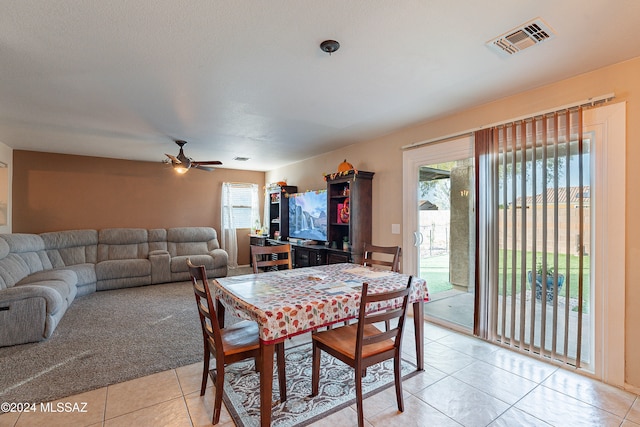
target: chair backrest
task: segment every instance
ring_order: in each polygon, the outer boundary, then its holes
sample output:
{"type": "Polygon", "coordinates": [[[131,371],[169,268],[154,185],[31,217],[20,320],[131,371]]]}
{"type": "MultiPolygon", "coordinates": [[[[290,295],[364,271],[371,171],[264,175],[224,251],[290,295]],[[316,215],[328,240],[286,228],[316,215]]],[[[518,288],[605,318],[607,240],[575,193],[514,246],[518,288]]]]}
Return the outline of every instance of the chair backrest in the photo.
{"type": "Polygon", "coordinates": [[[399,261],[400,261],[401,248],[398,246],[389,246],[391,247],[378,246],[367,243],[364,244],[363,261],[363,266],[377,266],[388,267],[391,271],[398,272],[400,271],[399,261]]]}
{"type": "Polygon", "coordinates": [[[218,349],[223,352],[222,337],[213,298],[210,291],[209,285],[207,280],[206,269],[204,265],[193,265],[188,258],[187,263],[192,283],[199,314],[203,335],[203,339],[208,342],[211,352],[215,355],[215,350],[218,349]]]}
{"type": "Polygon", "coordinates": [[[277,270],[281,266],[286,266],[287,270],[292,268],[291,255],[291,248],[290,244],[283,244],[281,245],[261,246],[251,245],[251,254],[254,273],[259,273],[259,268],[272,267],[277,270]]]}
{"type": "MultiPolygon", "coordinates": [[[[358,327],[356,343],[356,360],[363,358],[366,346],[373,345],[392,338],[394,342],[393,348],[381,353],[377,353],[375,357],[376,361],[382,361],[391,357],[393,352],[400,351],[402,336],[409,296],[412,280],[412,276],[410,276],[406,287],[400,290],[381,293],[374,293],[370,294],[368,291],[368,283],[363,283],[361,305],[360,304],[358,327]],[[389,324],[393,319],[397,319],[393,327],[389,326],[387,330],[383,331],[378,329],[367,328],[367,325],[383,322],[389,324]],[[379,306],[377,307],[390,306],[387,308],[383,308],[370,313],[366,312],[372,310],[369,305],[379,306]],[[365,335],[364,330],[367,329],[368,333],[365,335]],[[372,330],[379,332],[371,333],[372,330]]],[[[374,361],[371,363],[378,363],[374,361]]]]}

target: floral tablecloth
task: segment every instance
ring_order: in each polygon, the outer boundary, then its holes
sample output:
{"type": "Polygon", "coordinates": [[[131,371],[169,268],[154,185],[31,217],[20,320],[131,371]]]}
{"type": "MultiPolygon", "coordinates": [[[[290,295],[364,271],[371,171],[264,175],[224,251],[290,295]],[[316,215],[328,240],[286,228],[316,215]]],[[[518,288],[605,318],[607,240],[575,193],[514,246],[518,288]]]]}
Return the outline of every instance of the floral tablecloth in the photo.
{"type": "MultiPolygon", "coordinates": [[[[320,266],[214,279],[212,291],[228,310],[243,318],[256,321],[260,327],[260,339],[266,343],[313,330],[319,327],[356,317],[360,308],[361,287],[364,282],[369,283],[369,293],[377,293],[400,289],[406,286],[409,279],[408,275],[352,264],[333,264],[320,266]]],[[[427,284],[425,280],[413,276],[409,302],[429,301],[427,284]]],[[[382,306],[371,307],[371,311],[379,310],[382,306]]]]}

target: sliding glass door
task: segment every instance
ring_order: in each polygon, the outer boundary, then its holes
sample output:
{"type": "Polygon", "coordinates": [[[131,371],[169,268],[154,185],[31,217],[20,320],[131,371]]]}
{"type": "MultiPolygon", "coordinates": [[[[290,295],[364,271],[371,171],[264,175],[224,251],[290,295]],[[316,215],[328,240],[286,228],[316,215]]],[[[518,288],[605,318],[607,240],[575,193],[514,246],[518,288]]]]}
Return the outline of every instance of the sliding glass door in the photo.
{"type": "Polygon", "coordinates": [[[480,133],[407,150],[403,153],[404,229],[409,231],[403,237],[403,272],[426,278],[431,300],[425,307],[426,319],[469,332],[503,346],[552,362],[561,363],[585,370],[608,383],[620,386],[624,385],[625,195],[625,108],[624,103],[581,111],[493,128],[486,136],[480,133]]]}
{"type": "Polygon", "coordinates": [[[411,159],[406,159],[411,165],[411,185],[416,189],[412,203],[411,221],[415,221],[414,233],[410,236],[413,241],[404,243],[404,259],[413,263],[419,276],[428,280],[431,301],[425,305],[425,316],[429,320],[472,332],[474,323],[474,298],[475,294],[474,267],[475,227],[474,200],[474,165],[470,138],[465,138],[449,143],[426,147],[412,151],[411,159]]]}

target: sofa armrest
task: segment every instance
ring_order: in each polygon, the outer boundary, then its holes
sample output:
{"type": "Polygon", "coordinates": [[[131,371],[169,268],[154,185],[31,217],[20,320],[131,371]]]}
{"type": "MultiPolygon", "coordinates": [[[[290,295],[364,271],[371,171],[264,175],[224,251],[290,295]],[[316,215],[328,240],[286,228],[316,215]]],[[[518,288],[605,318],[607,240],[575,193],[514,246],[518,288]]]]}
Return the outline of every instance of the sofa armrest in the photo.
{"type": "Polygon", "coordinates": [[[170,261],[171,259],[169,252],[165,250],[154,250],[149,253],[149,259],[151,263],[151,284],[162,283],[166,283],[171,281],[170,261]]]}
{"type": "Polygon", "coordinates": [[[60,293],[51,288],[45,286],[31,285],[23,285],[5,289],[0,292],[0,308],[6,311],[6,307],[10,307],[14,303],[29,299],[42,298],[45,302],[46,314],[51,315],[56,313],[60,308],[64,306],[62,297],[60,293]]]}
{"type": "Polygon", "coordinates": [[[227,266],[228,264],[228,254],[225,250],[221,249],[214,249],[209,252],[209,254],[214,260],[214,265],[216,268],[219,267],[227,266]]]}

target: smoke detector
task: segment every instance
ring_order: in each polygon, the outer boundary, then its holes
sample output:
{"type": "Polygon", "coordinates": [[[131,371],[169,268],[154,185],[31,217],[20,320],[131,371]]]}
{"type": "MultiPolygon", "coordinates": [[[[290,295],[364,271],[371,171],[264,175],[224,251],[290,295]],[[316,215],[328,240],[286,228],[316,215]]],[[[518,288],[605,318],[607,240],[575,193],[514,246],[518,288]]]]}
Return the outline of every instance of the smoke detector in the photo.
{"type": "Polygon", "coordinates": [[[546,40],[553,38],[555,34],[549,25],[544,22],[541,18],[536,18],[511,30],[496,38],[487,42],[486,45],[496,52],[506,55],[513,55],[523,50],[541,43],[546,40]]]}

